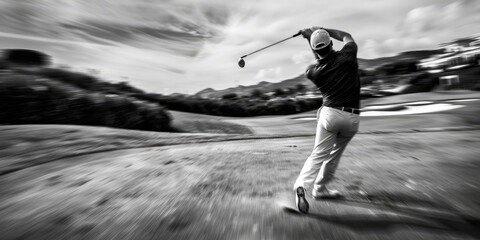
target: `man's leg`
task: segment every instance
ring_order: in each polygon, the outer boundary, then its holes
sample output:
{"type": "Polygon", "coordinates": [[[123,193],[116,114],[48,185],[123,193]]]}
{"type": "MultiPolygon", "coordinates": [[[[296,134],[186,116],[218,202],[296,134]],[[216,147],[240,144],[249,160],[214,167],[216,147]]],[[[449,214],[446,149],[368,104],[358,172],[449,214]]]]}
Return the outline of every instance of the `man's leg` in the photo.
{"type": "Polygon", "coordinates": [[[296,205],[300,212],[304,213],[308,213],[309,205],[306,199],[306,193],[305,188],[311,186],[314,181],[317,174],[321,166],[324,159],[328,158],[329,154],[332,150],[336,138],[336,134],[329,131],[323,128],[321,124],[318,124],[316,140],[316,144],[311,154],[307,159],[295,183],[294,188],[296,192],[296,205]]]}
{"type": "Polygon", "coordinates": [[[346,148],[347,145],[354,136],[347,136],[337,135],[337,140],[333,149],[328,157],[322,164],[314,183],[314,191],[320,192],[325,186],[327,184],[333,179],[334,175],[339,163],[341,156],[346,148]]]}
{"type": "Polygon", "coordinates": [[[350,141],[358,131],[359,127],[359,116],[354,114],[341,111],[336,112],[343,117],[337,119],[339,128],[338,133],[335,144],[333,150],[329,156],[329,158],[324,161],[316,179],[314,185],[314,190],[312,191],[312,195],[321,196],[322,194],[326,194],[326,197],[335,196],[335,195],[339,196],[338,191],[330,191],[325,187],[333,178],[341,157],[348,144],[350,141]]]}
{"type": "Polygon", "coordinates": [[[294,188],[295,190],[299,187],[309,188],[311,186],[318,174],[319,169],[322,167],[322,163],[329,158],[330,154],[333,149],[334,143],[336,142],[337,134],[329,131],[323,127],[319,120],[317,128],[316,144],[310,156],[306,160],[302,169],[295,183],[294,188]]]}

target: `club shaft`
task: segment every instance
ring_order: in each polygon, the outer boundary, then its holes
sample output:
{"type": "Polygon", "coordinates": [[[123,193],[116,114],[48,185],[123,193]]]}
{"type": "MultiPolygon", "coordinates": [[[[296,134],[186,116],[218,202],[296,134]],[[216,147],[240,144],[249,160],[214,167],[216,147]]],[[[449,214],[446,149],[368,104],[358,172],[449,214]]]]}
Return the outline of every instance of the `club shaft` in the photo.
{"type": "Polygon", "coordinates": [[[242,58],[246,57],[250,55],[265,49],[280,43],[286,41],[299,35],[300,34],[296,34],[294,35],[289,37],[281,40],[277,42],[271,44],[262,48],[245,55],[240,58],[242,58]]]}

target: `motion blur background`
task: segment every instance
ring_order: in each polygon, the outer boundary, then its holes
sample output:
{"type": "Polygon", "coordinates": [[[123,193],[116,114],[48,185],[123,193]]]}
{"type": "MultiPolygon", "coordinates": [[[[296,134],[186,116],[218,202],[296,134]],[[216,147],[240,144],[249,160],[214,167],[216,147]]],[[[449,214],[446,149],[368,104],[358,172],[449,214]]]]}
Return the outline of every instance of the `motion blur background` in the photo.
{"type": "MultiPolygon", "coordinates": [[[[294,1],[252,0],[0,0],[0,239],[304,239],[477,239],[480,234],[479,147],[480,137],[480,0],[298,0],[294,1]],[[359,46],[358,58],[361,87],[361,129],[346,149],[331,187],[344,193],[344,199],[311,202],[311,214],[306,216],[296,213],[292,186],[314,143],[317,110],[322,104],[322,93],[302,74],[314,58],[305,39],[294,38],[248,57],[244,69],[237,66],[237,58],[314,25],[339,29],[352,34],[359,46]]],[[[343,44],[334,41],[334,48],[339,49],[343,44]]]]}

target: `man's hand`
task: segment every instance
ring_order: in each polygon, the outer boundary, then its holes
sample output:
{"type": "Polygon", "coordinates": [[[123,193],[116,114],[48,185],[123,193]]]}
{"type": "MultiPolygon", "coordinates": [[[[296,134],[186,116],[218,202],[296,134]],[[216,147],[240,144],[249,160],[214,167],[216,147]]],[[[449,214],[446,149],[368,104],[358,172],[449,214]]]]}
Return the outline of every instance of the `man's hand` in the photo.
{"type": "Polygon", "coordinates": [[[301,35],[306,39],[310,39],[311,36],[313,32],[310,28],[307,28],[300,30],[301,35]]]}
{"type": "Polygon", "coordinates": [[[317,29],[321,29],[321,27],[318,27],[314,26],[312,27],[303,29],[299,31],[303,37],[309,40],[310,40],[310,38],[314,31],[319,30],[317,29]]]}

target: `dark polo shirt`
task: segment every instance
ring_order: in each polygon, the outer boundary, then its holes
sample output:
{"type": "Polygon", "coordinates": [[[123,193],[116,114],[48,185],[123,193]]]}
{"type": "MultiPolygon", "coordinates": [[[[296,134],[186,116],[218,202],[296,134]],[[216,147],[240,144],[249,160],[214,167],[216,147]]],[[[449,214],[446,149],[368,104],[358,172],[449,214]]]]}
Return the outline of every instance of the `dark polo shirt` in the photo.
{"type": "Polygon", "coordinates": [[[309,79],[318,87],[323,96],[323,106],[332,107],[347,107],[359,109],[360,107],[360,81],[358,72],[357,51],[357,46],[355,42],[347,42],[340,51],[334,51],[324,59],[317,60],[317,63],[309,66],[305,75],[309,79]]]}

